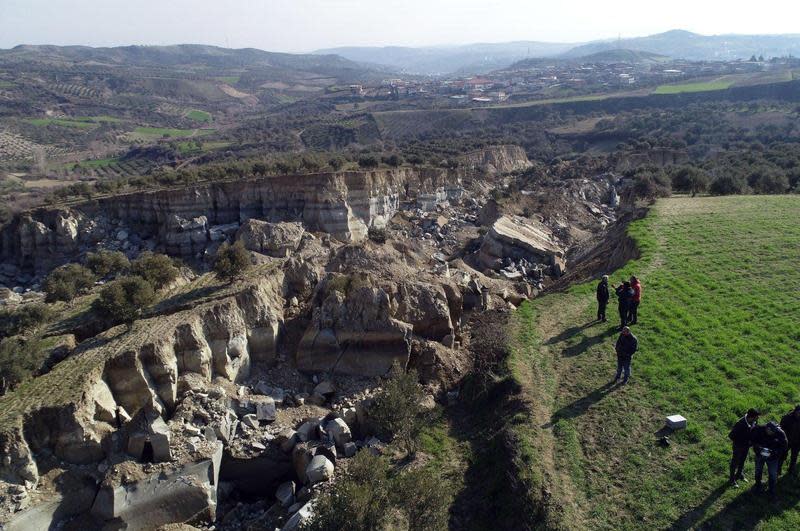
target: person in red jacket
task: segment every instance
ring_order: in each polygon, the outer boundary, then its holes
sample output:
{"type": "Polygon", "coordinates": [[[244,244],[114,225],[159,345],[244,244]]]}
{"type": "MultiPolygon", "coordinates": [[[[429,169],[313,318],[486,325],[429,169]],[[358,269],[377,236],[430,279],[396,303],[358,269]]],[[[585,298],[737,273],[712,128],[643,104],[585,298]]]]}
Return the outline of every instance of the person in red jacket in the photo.
{"type": "Polygon", "coordinates": [[[638,316],[638,309],[641,299],[642,291],[642,287],[637,277],[631,275],[630,281],[634,294],[629,304],[628,324],[637,324],[638,316]]]}

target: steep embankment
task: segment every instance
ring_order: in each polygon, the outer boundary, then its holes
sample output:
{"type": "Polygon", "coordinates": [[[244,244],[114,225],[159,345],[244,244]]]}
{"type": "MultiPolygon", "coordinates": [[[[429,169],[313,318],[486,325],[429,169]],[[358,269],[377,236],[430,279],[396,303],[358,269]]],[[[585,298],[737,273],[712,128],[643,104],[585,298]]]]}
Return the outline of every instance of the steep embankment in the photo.
{"type": "MultiPolygon", "coordinates": [[[[779,418],[800,399],[796,383],[800,368],[795,353],[798,340],[796,316],[800,314],[800,274],[797,269],[800,229],[793,221],[800,213],[800,200],[796,196],[662,199],[645,219],[633,223],[629,230],[643,256],[611,275],[613,283],[634,274],[643,279],[644,295],[635,331],[641,347],[634,359],[632,381],[625,387],[609,385],[615,370],[616,306],[611,303],[608,323],[595,323],[594,282],[534,300],[516,312],[514,348],[509,364],[526,412],[506,428],[517,437],[516,453],[530,456],[521,476],[530,478],[529,488],[551,525],[573,529],[705,528],[714,529],[748,528],[787,529],[800,525],[796,500],[800,493],[797,484],[785,477],[779,481],[780,497],[773,504],[750,492],[727,488],[728,429],[748,407],[760,407],[765,421],[779,418]],[[689,419],[689,429],[672,434],[670,446],[659,445],[665,415],[680,413],[689,419]]],[[[745,471],[752,478],[752,464],[745,471]]]]}
{"type": "Polygon", "coordinates": [[[174,411],[180,376],[193,373],[208,381],[217,376],[234,382],[248,375],[251,362],[269,362],[275,359],[279,332],[283,323],[282,272],[266,265],[251,276],[252,280],[242,286],[190,285],[191,293],[176,292],[162,306],[168,310],[135,322],[130,330],[117,327],[81,344],[72,355],[47,374],[29,381],[0,399],[0,445],[11,458],[0,466],[0,477],[9,481],[29,480],[35,482],[38,474],[37,465],[31,454],[45,450],[70,463],[90,463],[103,459],[105,439],[115,431],[120,407],[131,417],[144,406],[167,412],[174,411]],[[188,294],[193,302],[190,309],[169,312],[170,301],[181,302],[188,294]]]}
{"type": "Polygon", "coordinates": [[[2,274],[12,277],[18,273],[33,275],[45,273],[54,266],[76,258],[88,249],[114,242],[130,253],[149,248],[160,248],[171,254],[191,259],[201,257],[207,248],[222,241],[243,222],[252,218],[270,221],[301,221],[308,230],[326,232],[343,241],[357,241],[365,238],[369,227],[382,226],[397,212],[401,198],[414,197],[418,194],[439,193],[446,197],[449,189],[459,188],[459,176],[446,170],[406,168],[387,170],[329,173],[289,176],[257,177],[235,181],[216,182],[103,197],[62,208],[44,208],[20,215],[0,232],[0,260],[5,265],[2,274]]]}

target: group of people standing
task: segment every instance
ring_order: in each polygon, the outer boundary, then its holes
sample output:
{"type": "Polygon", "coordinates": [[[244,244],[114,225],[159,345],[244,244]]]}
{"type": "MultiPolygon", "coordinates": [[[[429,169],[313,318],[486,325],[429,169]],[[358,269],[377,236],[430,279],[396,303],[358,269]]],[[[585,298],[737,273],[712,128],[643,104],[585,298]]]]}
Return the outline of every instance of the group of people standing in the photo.
{"type": "Polygon", "coordinates": [[[738,481],[746,481],[743,471],[750,448],[753,448],[755,463],[755,487],[757,491],[762,489],[763,468],[767,467],[769,495],[775,496],[777,479],[781,474],[784,461],[790,456],[788,471],[789,475],[795,475],[798,456],[800,452],[800,405],[797,405],[792,411],[783,416],[780,422],[771,421],[763,425],[757,424],[761,413],[756,409],[752,408],[734,425],[729,434],[732,444],[732,454],[729,481],[732,487],[738,487],[738,481]]]}
{"type": "Polygon", "coordinates": [[[609,285],[609,277],[604,274],[596,289],[596,296],[598,304],[597,321],[606,322],[606,309],[610,296],[610,290],[613,289],[618,299],[618,308],[621,322],[619,328],[621,333],[616,342],[615,349],[617,356],[617,372],[612,384],[616,384],[622,376],[622,385],[626,385],[630,377],[632,358],[634,354],[638,349],[638,340],[628,327],[638,323],[638,309],[642,295],[642,286],[637,277],[631,276],[629,280],[622,282],[619,286],[609,285]]]}
{"type": "Polygon", "coordinates": [[[596,295],[598,304],[597,321],[606,322],[606,310],[610,297],[612,288],[618,300],[618,308],[620,319],[620,332],[625,326],[637,324],[638,318],[638,308],[640,304],[642,295],[642,287],[640,282],[636,276],[631,276],[629,280],[622,282],[619,286],[609,285],[609,277],[605,274],[596,288],[596,295]]]}
{"type": "MultiPolygon", "coordinates": [[[[796,475],[798,456],[800,452],[800,404],[782,417],[780,422],[770,421],[763,425],[757,424],[761,413],[756,409],[751,409],[734,425],[729,434],[732,444],[732,457],[730,463],[730,485],[738,488],[738,481],[746,481],[743,471],[750,449],[753,448],[755,464],[755,488],[758,492],[763,488],[762,483],[763,471],[766,466],[768,477],[768,491],[771,496],[775,495],[777,479],[781,474],[784,462],[789,459],[788,474],[796,475]]],[[[626,384],[630,378],[632,357],[638,349],[638,340],[628,326],[638,324],[638,310],[642,295],[642,286],[638,278],[634,276],[617,286],[609,285],[609,277],[604,274],[596,289],[596,296],[598,304],[597,321],[606,322],[606,309],[613,289],[617,298],[620,321],[620,334],[615,345],[617,357],[617,370],[612,384],[616,384],[622,376],[622,385],[626,384]]]]}

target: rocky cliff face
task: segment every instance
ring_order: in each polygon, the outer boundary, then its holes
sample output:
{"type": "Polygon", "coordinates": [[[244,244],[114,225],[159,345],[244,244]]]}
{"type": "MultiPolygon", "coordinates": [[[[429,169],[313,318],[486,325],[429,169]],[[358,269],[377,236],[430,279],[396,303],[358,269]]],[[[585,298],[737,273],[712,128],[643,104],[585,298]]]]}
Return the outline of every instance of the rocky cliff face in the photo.
{"type": "Polygon", "coordinates": [[[469,153],[461,157],[462,164],[467,171],[477,171],[491,175],[507,173],[514,171],[527,169],[531,164],[523,148],[513,145],[505,145],[501,146],[492,146],[469,153]]]}
{"type": "Polygon", "coordinates": [[[114,432],[121,417],[133,417],[141,408],[150,408],[168,416],[175,410],[180,377],[191,373],[209,381],[216,377],[235,382],[248,375],[252,362],[272,362],[275,358],[283,319],[282,274],[278,271],[256,281],[243,290],[200,305],[195,308],[140,321],[132,331],[116,336],[111,331],[50,373],[38,379],[30,389],[6,398],[8,408],[19,408],[16,427],[0,430],[0,444],[9,449],[8,458],[0,464],[0,478],[10,481],[35,481],[37,472],[31,453],[46,449],[65,461],[78,464],[96,462],[106,454],[107,437],[114,432]],[[68,392],[43,404],[42,398],[63,390],[68,392]],[[26,400],[26,395],[40,397],[36,400],[26,400]]]}
{"type": "Polygon", "coordinates": [[[340,241],[358,241],[365,238],[370,226],[382,227],[398,211],[401,200],[446,193],[460,182],[456,173],[432,169],[397,168],[399,169],[255,178],[232,182],[207,183],[177,188],[104,197],[65,208],[36,210],[20,216],[0,232],[0,276],[24,283],[77,256],[93,246],[120,248],[134,255],[139,250],[157,248],[185,258],[201,258],[207,247],[231,237],[242,223],[252,218],[270,222],[301,222],[306,230],[327,232],[340,241]]]}

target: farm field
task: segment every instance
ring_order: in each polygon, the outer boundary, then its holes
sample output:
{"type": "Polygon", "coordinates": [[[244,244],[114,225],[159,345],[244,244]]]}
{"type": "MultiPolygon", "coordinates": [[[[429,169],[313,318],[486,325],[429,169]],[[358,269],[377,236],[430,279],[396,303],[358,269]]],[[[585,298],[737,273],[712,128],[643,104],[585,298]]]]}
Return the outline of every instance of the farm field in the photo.
{"type": "Polygon", "coordinates": [[[800,224],[800,196],[744,196],[719,198],[675,198],[660,200],[646,218],[629,228],[643,255],[610,276],[613,284],[635,273],[644,285],[639,324],[633,327],[641,348],[634,357],[631,382],[625,387],[609,385],[615,370],[616,306],[609,304],[609,323],[595,323],[594,281],[526,303],[515,315],[514,350],[509,364],[534,417],[515,427],[520,441],[530,441],[535,457],[531,468],[542,467],[540,488],[552,493],[549,503],[572,529],[800,529],[800,480],[784,476],[779,479],[777,501],[751,491],[754,464],[751,456],[744,471],[750,481],[737,490],[727,486],[730,426],[751,406],[762,409],[761,423],[778,419],[800,401],[800,360],[798,356],[800,302],[800,224]],[[658,444],[665,416],[678,413],[688,418],[688,430],[673,433],[669,447],[658,444]]]}
{"type": "Polygon", "coordinates": [[[735,83],[735,79],[729,77],[725,77],[714,80],[706,81],[701,81],[679,84],[669,84],[661,85],[654,90],[653,94],[673,94],[724,90],[729,88],[735,83]]]}
{"type": "Polygon", "coordinates": [[[211,134],[216,131],[212,129],[182,129],[170,128],[148,127],[138,127],[129,135],[135,138],[140,138],[150,140],[167,137],[170,138],[178,138],[200,136],[211,134]]]}
{"type": "Polygon", "coordinates": [[[211,113],[200,110],[194,109],[187,112],[185,116],[190,119],[194,121],[201,122],[212,122],[212,117],[211,113]]]}

